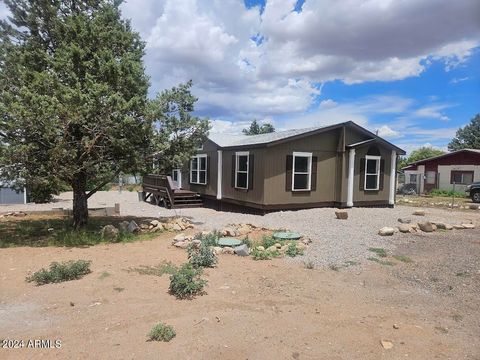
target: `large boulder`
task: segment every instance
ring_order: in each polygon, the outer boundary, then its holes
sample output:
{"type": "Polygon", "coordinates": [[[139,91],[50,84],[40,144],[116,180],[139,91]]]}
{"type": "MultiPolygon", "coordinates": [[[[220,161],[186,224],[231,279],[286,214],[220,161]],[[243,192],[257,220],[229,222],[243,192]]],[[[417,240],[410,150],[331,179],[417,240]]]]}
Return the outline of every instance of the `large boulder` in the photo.
{"type": "Polygon", "coordinates": [[[341,219],[345,220],[348,219],[348,212],[346,211],[342,210],[340,211],[335,211],[335,214],[337,219],[341,219]]]}
{"type": "Polygon", "coordinates": [[[117,241],[119,237],[119,231],[115,226],[111,225],[105,225],[101,230],[101,235],[102,239],[108,240],[111,241],[117,241]]]}
{"type": "Polygon", "coordinates": [[[474,229],[475,227],[475,225],[470,223],[462,223],[462,225],[464,228],[465,229],[474,229]]]}
{"type": "Polygon", "coordinates": [[[395,229],[390,227],[384,227],[379,230],[378,234],[382,236],[391,236],[395,233],[395,229]]]}
{"type": "Polygon", "coordinates": [[[433,232],[435,229],[434,225],[428,221],[424,221],[426,222],[419,222],[418,225],[419,229],[424,232],[433,232]]]}
{"type": "Polygon", "coordinates": [[[235,254],[241,256],[248,256],[250,251],[249,250],[248,246],[246,244],[242,244],[242,245],[235,247],[234,250],[235,254]]]}

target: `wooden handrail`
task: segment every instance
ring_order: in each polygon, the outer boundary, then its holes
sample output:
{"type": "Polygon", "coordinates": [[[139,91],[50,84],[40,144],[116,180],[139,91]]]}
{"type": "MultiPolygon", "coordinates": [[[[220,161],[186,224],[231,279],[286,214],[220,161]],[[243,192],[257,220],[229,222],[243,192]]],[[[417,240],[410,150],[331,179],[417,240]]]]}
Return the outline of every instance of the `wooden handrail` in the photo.
{"type": "Polygon", "coordinates": [[[160,188],[165,188],[167,195],[169,201],[172,206],[174,205],[174,199],[173,190],[175,187],[171,178],[171,176],[153,174],[149,174],[144,176],[143,180],[143,184],[150,186],[160,188]]]}

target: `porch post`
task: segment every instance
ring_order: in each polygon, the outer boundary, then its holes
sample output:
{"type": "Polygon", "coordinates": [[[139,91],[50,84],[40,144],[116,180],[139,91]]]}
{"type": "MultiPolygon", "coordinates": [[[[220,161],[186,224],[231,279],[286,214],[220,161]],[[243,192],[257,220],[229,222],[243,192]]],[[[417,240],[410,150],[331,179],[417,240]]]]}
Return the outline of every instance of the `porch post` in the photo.
{"type": "Polygon", "coordinates": [[[217,163],[217,195],[216,197],[218,200],[222,199],[222,182],[223,164],[222,160],[223,152],[222,150],[217,150],[217,158],[218,156],[217,163]]]}
{"type": "Polygon", "coordinates": [[[392,150],[391,155],[391,169],[390,176],[389,197],[389,205],[394,205],[395,200],[396,170],[396,162],[397,156],[396,151],[392,150]]]}
{"type": "Polygon", "coordinates": [[[355,154],[355,150],[353,147],[349,152],[348,171],[347,192],[347,207],[353,207],[353,196],[354,176],[354,172],[355,154]]]}

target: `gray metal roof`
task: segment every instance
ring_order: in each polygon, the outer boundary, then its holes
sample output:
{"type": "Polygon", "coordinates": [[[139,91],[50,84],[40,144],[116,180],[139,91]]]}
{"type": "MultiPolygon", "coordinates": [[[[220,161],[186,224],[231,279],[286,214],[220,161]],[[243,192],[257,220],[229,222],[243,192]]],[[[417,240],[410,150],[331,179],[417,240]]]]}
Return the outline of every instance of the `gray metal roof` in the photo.
{"type": "Polygon", "coordinates": [[[252,145],[266,144],[280,140],[289,138],[295,136],[318,130],[324,127],[312,127],[310,128],[298,129],[294,129],[270,133],[265,134],[253,135],[248,135],[240,134],[242,135],[222,134],[213,134],[209,135],[209,139],[221,147],[241,146],[252,145]]]}

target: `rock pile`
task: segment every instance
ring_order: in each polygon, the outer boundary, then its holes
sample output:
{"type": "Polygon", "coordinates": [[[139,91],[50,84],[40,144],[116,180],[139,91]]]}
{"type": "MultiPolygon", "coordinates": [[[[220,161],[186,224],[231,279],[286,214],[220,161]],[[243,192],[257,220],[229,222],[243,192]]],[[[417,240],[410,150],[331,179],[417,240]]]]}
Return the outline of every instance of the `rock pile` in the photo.
{"type": "MultiPolygon", "coordinates": [[[[413,233],[419,231],[430,233],[439,230],[450,230],[457,229],[455,230],[466,229],[474,229],[475,225],[470,221],[466,221],[459,224],[450,224],[442,222],[436,221],[425,221],[412,224],[411,223],[410,219],[397,219],[401,224],[396,227],[400,233],[413,233]]],[[[378,234],[382,236],[390,236],[397,232],[396,229],[389,227],[385,227],[379,230],[378,234]]]]}
{"type": "Polygon", "coordinates": [[[251,232],[259,228],[251,224],[229,224],[229,225],[221,230],[220,233],[223,236],[232,237],[241,236],[245,236],[249,234],[251,232]]]}

